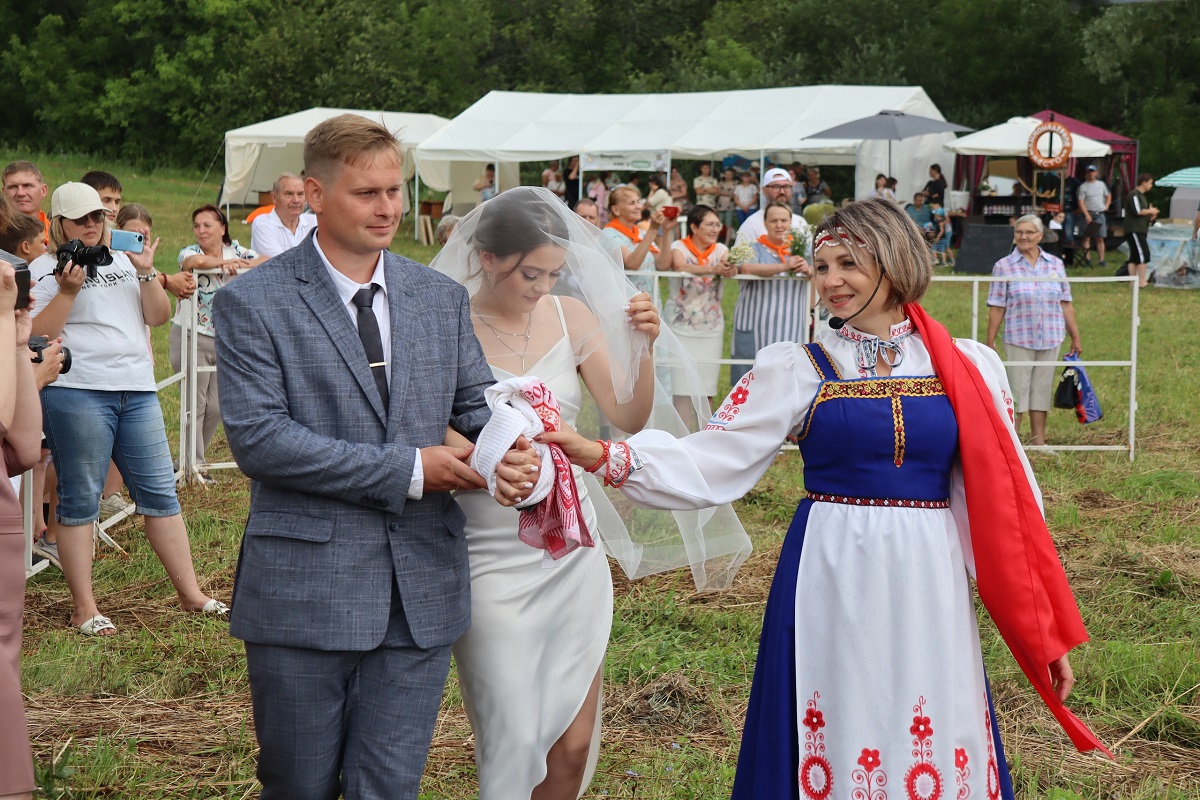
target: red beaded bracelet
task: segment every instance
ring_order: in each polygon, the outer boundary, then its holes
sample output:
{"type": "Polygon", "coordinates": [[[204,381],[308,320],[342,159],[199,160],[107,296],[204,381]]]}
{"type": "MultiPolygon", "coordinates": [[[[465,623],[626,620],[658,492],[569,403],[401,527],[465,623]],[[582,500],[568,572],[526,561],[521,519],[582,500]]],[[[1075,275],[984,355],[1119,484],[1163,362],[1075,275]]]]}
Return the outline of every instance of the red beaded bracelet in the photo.
{"type": "Polygon", "coordinates": [[[596,440],[596,443],[601,445],[602,449],[602,454],[599,460],[585,471],[590,473],[595,473],[601,466],[606,465],[609,460],[610,454],[610,442],[603,440],[596,440]]]}

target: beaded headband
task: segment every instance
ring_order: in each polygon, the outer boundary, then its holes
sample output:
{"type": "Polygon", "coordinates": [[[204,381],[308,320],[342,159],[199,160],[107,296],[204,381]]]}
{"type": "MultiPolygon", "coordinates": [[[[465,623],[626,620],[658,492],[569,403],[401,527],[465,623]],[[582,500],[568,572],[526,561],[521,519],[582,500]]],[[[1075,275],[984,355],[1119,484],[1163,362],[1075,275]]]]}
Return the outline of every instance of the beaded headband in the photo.
{"type": "Polygon", "coordinates": [[[842,226],[834,226],[823,230],[815,237],[813,248],[814,255],[824,246],[835,246],[844,245],[848,246],[852,243],[860,248],[869,248],[868,244],[858,237],[851,234],[842,226]]]}

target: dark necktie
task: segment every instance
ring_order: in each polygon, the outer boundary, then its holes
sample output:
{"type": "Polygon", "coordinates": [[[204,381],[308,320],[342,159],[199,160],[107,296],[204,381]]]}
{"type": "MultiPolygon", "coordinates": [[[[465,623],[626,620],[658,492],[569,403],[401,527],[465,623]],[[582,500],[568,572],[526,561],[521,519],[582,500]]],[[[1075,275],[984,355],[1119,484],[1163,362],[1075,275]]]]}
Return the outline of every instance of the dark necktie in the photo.
{"type": "Polygon", "coordinates": [[[386,367],[381,336],[377,318],[372,308],[373,296],[380,287],[373,283],[368,287],[364,287],[354,294],[353,301],[357,309],[357,323],[358,333],[361,341],[385,410],[388,408],[389,396],[386,367]]]}

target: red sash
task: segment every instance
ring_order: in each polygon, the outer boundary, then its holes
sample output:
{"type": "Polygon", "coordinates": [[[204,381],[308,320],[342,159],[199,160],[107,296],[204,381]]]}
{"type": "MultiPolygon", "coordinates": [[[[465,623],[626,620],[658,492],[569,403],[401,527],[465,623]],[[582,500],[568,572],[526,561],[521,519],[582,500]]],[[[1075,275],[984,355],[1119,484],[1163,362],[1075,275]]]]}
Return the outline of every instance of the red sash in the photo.
{"type": "Polygon", "coordinates": [[[776,253],[781,263],[786,264],[788,259],[791,255],[790,249],[791,245],[791,239],[790,234],[786,239],[784,244],[778,246],[771,242],[765,234],[758,238],[758,243],[776,253]]]}
{"type": "MultiPolygon", "coordinates": [[[[636,227],[632,228],[626,226],[618,220],[612,218],[605,227],[612,228],[630,239],[635,247],[642,242],[641,232],[636,227]]],[[[650,251],[656,254],[660,252],[659,248],[651,242],[650,251]]]]}
{"type": "Polygon", "coordinates": [[[924,340],[936,372],[959,421],[959,444],[979,595],[1010,651],[1036,690],[1080,752],[1099,749],[1111,758],[1111,751],[1055,696],[1048,669],[1049,663],[1088,639],[1078,608],[1013,441],[992,400],[992,393],[975,365],[955,346],[946,329],[915,303],[903,307],[924,340]]]}
{"type": "Polygon", "coordinates": [[[695,257],[699,266],[707,266],[708,259],[712,254],[718,244],[715,242],[702,252],[698,249],[690,236],[682,239],[681,242],[695,257]]]}

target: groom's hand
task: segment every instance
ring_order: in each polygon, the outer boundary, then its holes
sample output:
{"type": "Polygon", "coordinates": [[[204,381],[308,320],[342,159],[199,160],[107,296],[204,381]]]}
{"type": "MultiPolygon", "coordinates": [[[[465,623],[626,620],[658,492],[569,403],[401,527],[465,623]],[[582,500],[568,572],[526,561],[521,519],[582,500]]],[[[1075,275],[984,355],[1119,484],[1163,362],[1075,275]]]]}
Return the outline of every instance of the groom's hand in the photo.
{"type": "Polygon", "coordinates": [[[486,481],[474,470],[469,466],[469,458],[475,446],[453,447],[440,445],[420,449],[423,474],[423,492],[479,489],[487,487],[486,481]]]}

